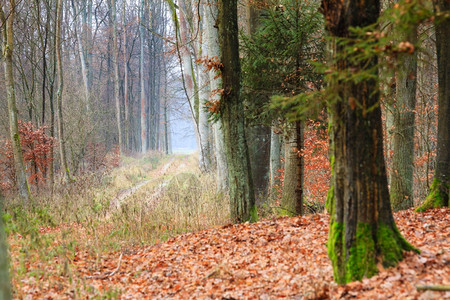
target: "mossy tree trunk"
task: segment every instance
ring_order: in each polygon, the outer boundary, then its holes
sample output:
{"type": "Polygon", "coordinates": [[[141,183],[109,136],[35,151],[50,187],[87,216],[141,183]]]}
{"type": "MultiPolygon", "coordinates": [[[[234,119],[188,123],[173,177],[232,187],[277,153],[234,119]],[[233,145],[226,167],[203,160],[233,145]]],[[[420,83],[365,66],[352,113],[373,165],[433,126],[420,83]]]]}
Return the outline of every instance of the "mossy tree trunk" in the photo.
{"type": "Polygon", "coordinates": [[[1,31],[3,40],[2,42],[3,62],[5,74],[6,94],[8,105],[9,124],[10,130],[10,135],[13,152],[14,164],[15,172],[19,194],[26,206],[31,202],[32,197],[27,178],[21,144],[18,126],[18,120],[15,93],[15,88],[13,72],[13,57],[12,59],[14,40],[14,31],[13,27],[14,21],[16,4],[14,0],[9,0],[2,4],[0,12],[0,17],[2,25],[1,31]]]}
{"type": "Polygon", "coordinates": [[[4,199],[0,189],[0,298],[5,300],[12,299],[11,292],[11,288],[9,276],[9,269],[8,250],[7,241],[5,232],[4,227],[2,215],[3,213],[3,201],[4,199]]]}
{"type": "Polygon", "coordinates": [[[220,111],[223,129],[225,150],[228,166],[230,203],[231,219],[235,222],[242,222],[256,220],[256,215],[255,198],[250,166],[249,153],[246,139],[243,104],[240,98],[240,68],[238,34],[237,11],[237,0],[219,0],[218,5],[219,45],[221,50],[222,76],[222,85],[223,91],[220,103],[220,111]]]}
{"type": "MultiPolygon", "coordinates": [[[[399,69],[396,76],[396,101],[393,106],[393,149],[392,166],[390,188],[390,196],[392,205],[394,210],[399,210],[411,208],[414,204],[413,197],[413,181],[414,159],[414,140],[416,93],[417,73],[417,53],[411,54],[400,54],[399,69]]],[[[399,32],[399,41],[408,41],[415,45],[417,41],[417,26],[413,26],[408,32],[399,32]]]]}
{"type": "MultiPolygon", "coordinates": [[[[336,67],[339,72],[351,68],[353,72],[360,70],[372,70],[374,76],[368,76],[362,81],[340,81],[330,83],[339,96],[337,100],[330,103],[329,111],[333,121],[331,133],[333,142],[332,163],[334,169],[330,199],[331,216],[328,246],[328,253],[332,262],[335,281],[341,284],[377,274],[377,264],[382,263],[385,267],[394,266],[402,259],[403,251],[415,249],[400,235],[393,218],[390,203],[383,151],[383,141],[380,102],[376,79],[377,59],[350,64],[352,54],[348,54],[339,60],[336,67]]],[[[362,27],[375,23],[379,14],[380,0],[349,0],[343,1],[323,0],[323,12],[327,22],[327,29],[334,37],[350,38],[349,27],[354,26],[362,27]]],[[[338,47],[335,53],[342,54],[343,49],[338,47]]]]}
{"type": "Polygon", "coordinates": [[[449,206],[450,182],[450,38],[450,2],[445,0],[435,0],[434,5],[437,16],[436,21],[436,41],[438,68],[439,98],[438,101],[438,131],[437,150],[436,167],[433,182],[430,193],[425,201],[418,209],[420,212],[430,208],[449,206]]]}

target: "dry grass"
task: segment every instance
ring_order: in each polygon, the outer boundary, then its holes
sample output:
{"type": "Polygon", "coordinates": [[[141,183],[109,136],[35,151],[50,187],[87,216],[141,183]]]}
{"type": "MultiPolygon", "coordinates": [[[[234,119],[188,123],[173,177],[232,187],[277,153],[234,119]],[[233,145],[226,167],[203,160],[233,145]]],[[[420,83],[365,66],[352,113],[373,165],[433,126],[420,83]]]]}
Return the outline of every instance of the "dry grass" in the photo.
{"type": "Polygon", "coordinates": [[[17,233],[30,243],[30,249],[40,236],[39,232],[47,231],[59,235],[54,237],[84,247],[88,247],[99,254],[129,245],[142,244],[152,244],[180,233],[194,231],[226,223],[229,217],[229,202],[224,195],[216,192],[216,184],[213,174],[201,174],[198,168],[198,161],[195,155],[185,156],[164,156],[155,153],[141,158],[124,157],[120,167],[107,172],[79,176],[74,183],[56,185],[53,193],[45,192],[35,197],[35,208],[23,208],[16,199],[7,199],[6,208],[7,230],[11,233],[17,233]],[[111,203],[121,197],[119,209],[111,203]],[[138,185],[138,189],[130,190],[138,185]]]}

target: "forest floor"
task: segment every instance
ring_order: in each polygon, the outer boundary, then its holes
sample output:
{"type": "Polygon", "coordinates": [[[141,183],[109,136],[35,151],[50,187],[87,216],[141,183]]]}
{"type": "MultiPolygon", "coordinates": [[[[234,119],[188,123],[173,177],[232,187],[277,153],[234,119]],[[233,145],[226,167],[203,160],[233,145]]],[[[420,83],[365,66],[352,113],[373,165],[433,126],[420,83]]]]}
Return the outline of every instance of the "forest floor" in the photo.
{"type": "MultiPolygon", "coordinates": [[[[450,292],[418,291],[416,285],[450,285],[450,209],[438,209],[416,214],[412,209],[394,214],[396,223],[407,240],[421,250],[421,254],[406,253],[403,261],[395,268],[383,269],[374,277],[342,286],[333,283],[332,270],[326,247],[329,217],[326,213],[297,217],[285,217],[273,218],[254,223],[218,225],[213,226],[206,222],[198,228],[190,228],[188,233],[172,232],[161,242],[154,240],[148,243],[126,243],[97,250],[100,237],[112,237],[115,233],[113,224],[107,222],[97,227],[75,222],[40,228],[39,238],[13,233],[9,237],[15,298],[34,299],[118,298],[123,299],[313,299],[450,299],[450,292]],[[33,242],[34,248],[28,246],[33,242]]],[[[153,174],[177,174],[189,163],[185,157],[179,157],[153,169],[153,174]]],[[[161,194],[163,183],[171,180],[169,176],[148,190],[147,195],[161,194]]],[[[121,201],[126,203],[128,198],[141,197],[137,188],[133,193],[125,188],[121,201]]],[[[153,230],[168,231],[162,224],[153,230]]],[[[201,218],[205,218],[202,212],[194,211],[201,218]]],[[[113,217],[109,222],[118,222],[113,217]]]]}

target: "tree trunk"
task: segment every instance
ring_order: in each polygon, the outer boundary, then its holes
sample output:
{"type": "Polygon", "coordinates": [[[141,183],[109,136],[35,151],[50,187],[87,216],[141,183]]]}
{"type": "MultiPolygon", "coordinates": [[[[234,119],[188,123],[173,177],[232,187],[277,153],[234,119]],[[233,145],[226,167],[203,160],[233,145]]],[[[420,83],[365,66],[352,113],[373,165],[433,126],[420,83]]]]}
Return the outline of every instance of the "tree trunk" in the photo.
{"type": "Polygon", "coordinates": [[[115,100],[117,131],[118,129],[118,142],[120,151],[122,154],[123,148],[122,138],[121,117],[120,103],[119,86],[119,63],[118,44],[117,29],[116,6],[116,0],[110,0],[112,8],[113,32],[113,39],[114,73],[114,92],[115,100]]]}
{"type": "MultiPolygon", "coordinates": [[[[417,53],[411,54],[401,54],[399,62],[399,68],[396,78],[396,101],[393,110],[394,123],[393,136],[393,152],[390,191],[390,196],[392,205],[395,210],[407,209],[412,207],[414,203],[413,198],[413,181],[414,159],[414,139],[415,117],[416,93],[417,71],[417,53]]],[[[400,32],[400,41],[408,41],[414,44],[417,42],[417,25],[407,33],[400,32]]]]}
{"type": "Polygon", "coordinates": [[[234,222],[256,221],[257,216],[251,171],[245,130],[243,104],[240,98],[240,67],[238,33],[237,12],[237,0],[219,0],[219,11],[218,15],[219,33],[219,43],[221,51],[223,90],[220,106],[224,137],[226,155],[228,164],[230,202],[231,218],[234,222]]]}
{"type": "MultiPolygon", "coordinates": [[[[9,264],[8,253],[7,238],[5,233],[4,226],[3,218],[0,218],[0,299],[8,300],[12,298],[11,288],[9,276],[9,264]]],[[[4,199],[0,189],[0,212],[3,212],[3,205],[4,199]]]]}
{"type": "MultiPolygon", "coordinates": [[[[332,262],[335,281],[341,284],[377,274],[377,264],[382,263],[385,267],[394,266],[401,260],[403,251],[414,249],[401,235],[396,226],[391,210],[383,152],[383,143],[380,102],[376,79],[376,58],[358,63],[350,63],[352,53],[343,54],[343,47],[338,47],[334,53],[341,55],[336,65],[338,72],[346,72],[348,67],[352,70],[371,70],[373,77],[366,76],[366,80],[360,81],[330,82],[331,88],[338,92],[340,100],[332,100],[329,109],[333,121],[330,132],[333,145],[331,162],[334,173],[330,194],[331,218],[328,246],[328,253],[332,262]]],[[[376,22],[379,15],[380,0],[348,0],[341,2],[322,0],[322,6],[328,29],[334,37],[350,38],[349,27],[354,26],[364,27],[376,22]]]]}
{"type": "MultiPolygon", "coordinates": [[[[228,169],[225,152],[224,139],[222,127],[222,122],[219,118],[212,126],[214,145],[214,150],[216,162],[217,178],[217,187],[218,191],[226,191],[228,188],[228,169]]],[[[215,0],[210,3],[211,5],[206,10],[206,29],[208,38],[208,57],[212,59],[214,58],[218,60],[220,56],[220,50],[216,22],[218,13],[217,2],[215,0]]],[[[217,76],[219,72],[213,68],[209,72],[210,88],[211,92],[210,101],[213,102],[220,101],[221,96],[217,91],[222,88],[222,77],[217,76]]]]}
{"type": "Polygon", "coordinates": [[[123,87],[124,101],[124,111],[125,117],[124,123],[125,137],[125,141],[124,145],[127,150],[131,149],[130,145],[130,141],[129,134],[130,136],[129,111],[129,94],[128,87],[129,89],[128,82],[128,71],[127,48],[127,32],[126,9],[126,1],[123,1],[122,9],[123,11],[123,57],[124,79],[123,87]]]}
{"type": "Polygon", "coordinates": [[[82,32],[80,29],[78,21],[79,13],[76,6],[77,4],[72,0],[71,3],[74,16],[74,22],[75,34],[77,39],[79,58],[80,56],[81,67],[85,98],[85,104],[86,110],[89,114],[90,109],[89,107],[90,99],[90,95],[88,69],[87,60],[86,56],[85,45],[81,37],[82,33],[84,35],[86,27],[82,32]]]}
{"type": "Polygon", "coordinates": [[[140,75],[140,105],[141,135],[141,152],[146,154],[147,148],[147,124],[146,120],[147,116],[146,111],[146,97],[145,93],[144,70],[144,34],[145,30],[143,22],[144,22],[144,7],[145,3],[144,0],[141,0],[140,8],[139,13],[139,19],[140,41],[140,69],[139,67],[140,75]]]}
{"type": "Polygon", "coordinates": [[[58,0],[57,3],[56,36],[55,46],[56,48],[56,55],[58,75],[58,81],[59,83],[57,93],[57,103],[58,125],[58,133],[60,141],[60,146],[61,164],[64,170],[64,173],[68,181],[72,181],[67,161],[66,150],[66,141],[64,136],[64,132],[63,111],[62,112],[63,104],[63,90],[64,86],[63,73],[61,51],[62,44],[61,39],[61,30],[63,2],[64,1],[58,0]]]}
{"type": "Polygon", "coordinates": [[[275,177],[280,177],[280,173],[281,172],[277,171],[281,169],[281,154],[280,135],[276,133],[275,132],[274,127],[272,127],[271,130],[270,156],[270,176],[271,184],[272,186],[281,184],[280,183],[280,179],[275,177]]]}
{"type": "Polygon", "coordinates": [[[6,93],[8,104],[10,135],[13,152],[15,172],[19,192],[20,196],[23,200],[25,206],[29,205],[32,199],[32,197],[27,178],[19,133],[17,111],[15,95],[15,88],[13,72],[13,62],[12,57],[14,41],[14,31],[13,27],[15,14],[15,9],[16,5],[14,0],[9,0],[9,11],[6,11],[6,16],[4,9],[8,6],[5,2],[1,7],[0,18],[4,27],[2,30],[3,36],[3,43],[2,47],[3,55],[3,62],[5,74],[6,93]]]}
{"type": "Polygon", "coordinates": [[[270,128],[263,125],[256,125],[246,129],[249,137],[248,142],[252,174],[255,192],[255,196],[259,199],[265,199],[267,195],[269,183],[270,161],[270,128]]]}
{"type": "Polygon", "coordinates": [[[299,150],[303,148],[303,124],[300,122],[295,122],[292,126],[285,141],[285,161],[284,182],[282,200],[282,206],[288,215],[303,215],[303,157],[299,154],[299,150]]]}
{"type": "Polygon", "coordinates": [[[438,132],[436,166],[435,173],[430,193],[425,201],[418,209],[420,212],[430,208],[445,207],[449,207],[450,187],[450,42],[449,38],[450,34],[450,18],[449,14],[450,8],[450,2],[445,0],[435,0],[434,3],[435,12],[439,15],[436,19],[436,40],[438,71],[439,94],[438,105],[438,132]]]}
{"type": "MultiPolygon", "coordinates": [[[[209,102],[210,91],[211,93],[209,74],[208,74],[205,66],[201,65],[199,75],[200,80],[199,114],[199,122],[200,148],[199,154],[200,168],[205,172],[209,172],[211,169],[211,158],[212,154],[211,145],[211,127],[209,126],[208,117],[209,115],[205,103],[209,102]]],[[[201,40],[200,47],[200,56],[205,57],[209,55],[209,52],[207,46],[207,35],[206,30],[207,11],[210,7],[203,7],[202,9],[203,15],[202,30],[200,30],[200,36],[201,40]]]]}
{"type": "Polygon", "coordinates": [[[181,42],[180,52],[181,50],[182,71],[182,75],[184,82],[185,90],[189,103],[194,125],[196,137],[197,145],[201,152],[201,137],[199,131],[199,116],[198,112],[199,102],[198,88],[196,80],[190,47],[191,44],[189,31],[188,21],[186,0],[183,0],[179,2],[181,6],[179,20],[179,27],[180,39],[177,43],[181,42]]]}

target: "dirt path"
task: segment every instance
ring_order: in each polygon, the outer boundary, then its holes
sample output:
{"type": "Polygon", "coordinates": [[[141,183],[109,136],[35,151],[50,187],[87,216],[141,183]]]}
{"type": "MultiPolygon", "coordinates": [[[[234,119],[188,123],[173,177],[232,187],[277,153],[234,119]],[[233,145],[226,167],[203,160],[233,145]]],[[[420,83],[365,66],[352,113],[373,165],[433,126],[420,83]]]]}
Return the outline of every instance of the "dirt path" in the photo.
{"type": "MultiPolygon", "coordinates": [[[[116,210],[120,209],[122,204],[129,198],[143,187],[158,180],[161,177],[166,175],[171,172],[171,167],[174,166],[177,160],[186,160],[187,156],[182,158],[173,156],[168,162],[161,167],[155,170],[154,174],[152,174],[152,178],[138,182],[137,184],[131,187],[124,189],[120,190],[117,194],[112,200],[110,206],[110,210],[116,210]]],[[[155,195],[159,195],[162,189],[171,179],[165,179],[155,190],[155,195]]],[[[182,161],[171,178],[182,170],[187,165],[182,161]]],[[[152,196],[151,199],[156,198],[152,196]]]]}

